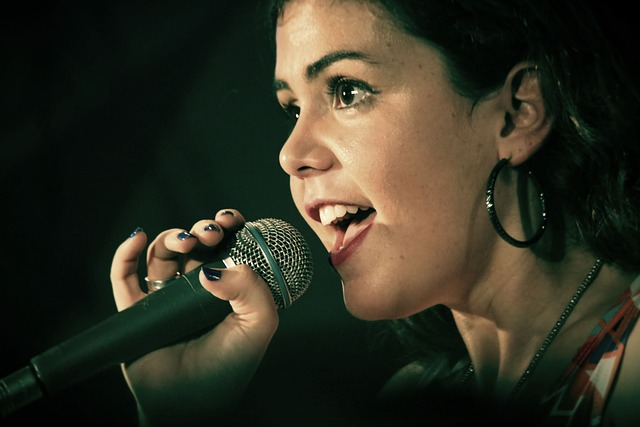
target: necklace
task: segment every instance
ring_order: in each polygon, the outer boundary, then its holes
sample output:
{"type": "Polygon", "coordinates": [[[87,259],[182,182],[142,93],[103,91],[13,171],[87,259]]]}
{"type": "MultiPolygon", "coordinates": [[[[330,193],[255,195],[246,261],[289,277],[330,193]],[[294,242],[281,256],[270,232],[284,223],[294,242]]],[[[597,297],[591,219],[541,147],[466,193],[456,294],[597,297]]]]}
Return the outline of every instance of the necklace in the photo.
{"type": "MultiPolygon", "coordinates": [[[[513,389],[509,395],[512,400],[519,392],[525,383],[530,377],[545,353],[562,327],[584,293],[597,276],[602,266],[602,260],[598,258],[587,275],[583,280],[577,289],[562,313],[541,345],[534,355],[530,362],[513,389]]],[[[470,362],[460,381],[460,387],[464,386],[471,378],[474,374],[475,370],[472,362],[470,362]]]]}

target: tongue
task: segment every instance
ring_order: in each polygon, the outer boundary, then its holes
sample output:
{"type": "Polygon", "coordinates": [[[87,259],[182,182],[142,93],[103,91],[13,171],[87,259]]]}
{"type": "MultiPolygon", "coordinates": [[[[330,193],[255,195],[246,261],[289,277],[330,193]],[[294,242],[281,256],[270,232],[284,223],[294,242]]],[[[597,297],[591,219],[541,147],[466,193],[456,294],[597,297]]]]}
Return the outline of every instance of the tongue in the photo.
{"type": "Polygon", "coordinates": [[[346,234],[344,230],[340,228],[337,228],[336,233],[334,244],[331,251],[332,253],[336,253],[340,251],[344,245],[344,240],[345,234],[346,234]]]}
{"type": "Polygon", "coordinates": [[[349,245],[360,233],[372,223],[376,215],[374,211],[374,213],[370,215],[361,221],[352,221],[349,225],[347,229],[343,232],[341,230],[337,233],[332,252],[337,252],[343,248],[349,245]]]}

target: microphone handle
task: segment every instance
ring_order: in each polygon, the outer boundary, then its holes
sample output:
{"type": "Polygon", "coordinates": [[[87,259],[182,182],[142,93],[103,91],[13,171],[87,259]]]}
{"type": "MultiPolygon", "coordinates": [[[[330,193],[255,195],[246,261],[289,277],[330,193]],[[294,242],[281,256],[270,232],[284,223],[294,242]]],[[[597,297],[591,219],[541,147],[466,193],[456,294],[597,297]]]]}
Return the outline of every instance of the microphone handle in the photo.
{"type": "MultiPolygon", "coordinates": [[[[222,321],[231,311],[230,307],[204,289],[198,279],[199,267],[174,279],[165,287],[150,294],[136,303],[62,343],[32,358],[28,366],[22,368],[0,381],[0,412],[3,417],[45,395],[51,395],[76,384],[109,367],[134,360],[152,351],[205,331],[222,321]]],[[[226,268],[222,260],[205,265],[212,268],[226,268]]]]}

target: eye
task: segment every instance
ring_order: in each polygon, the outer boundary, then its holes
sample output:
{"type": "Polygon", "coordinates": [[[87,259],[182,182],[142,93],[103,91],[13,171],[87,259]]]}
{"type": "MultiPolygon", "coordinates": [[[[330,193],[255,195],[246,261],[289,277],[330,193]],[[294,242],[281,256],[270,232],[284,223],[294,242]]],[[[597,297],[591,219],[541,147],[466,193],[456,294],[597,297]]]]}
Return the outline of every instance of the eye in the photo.
{"type": "Polygon", "coordinates": [[[333,108],[340,109],[354,107],[367,99],[370,94],[375,93],[369,86],[362,82],[338,76],[331,79],[328,84],[328,94],[333,97],[333,108]]]}
{"type": "Polygon", "coordinates": [[[299,119],[300,115],[300,109],[298,106],[291,104],[287,104],[285,105],[281,105],[282,109],[284,112],[291,120],[296,121],[299,119]]]}

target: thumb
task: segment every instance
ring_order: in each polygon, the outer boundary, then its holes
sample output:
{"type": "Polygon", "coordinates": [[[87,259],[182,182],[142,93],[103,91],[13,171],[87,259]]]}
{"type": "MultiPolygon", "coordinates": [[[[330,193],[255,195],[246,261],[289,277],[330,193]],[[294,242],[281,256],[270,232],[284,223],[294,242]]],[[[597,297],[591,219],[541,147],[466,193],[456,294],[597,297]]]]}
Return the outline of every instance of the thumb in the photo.
{"type": "Polygon", "coordinates": [[[247,265],[242,264],[224,269],[215,269],[203,267],[199,275],[200,282],[204,288],[218,298],[229,302],[235,315],[247,321],[271,322],[275,319],[277,324],[277,308],[271,290],[265,281],[247,265]]]}

